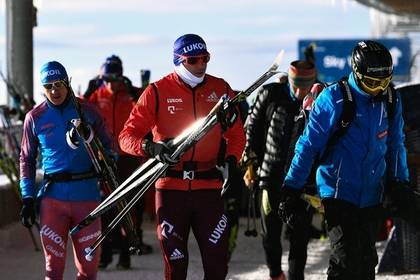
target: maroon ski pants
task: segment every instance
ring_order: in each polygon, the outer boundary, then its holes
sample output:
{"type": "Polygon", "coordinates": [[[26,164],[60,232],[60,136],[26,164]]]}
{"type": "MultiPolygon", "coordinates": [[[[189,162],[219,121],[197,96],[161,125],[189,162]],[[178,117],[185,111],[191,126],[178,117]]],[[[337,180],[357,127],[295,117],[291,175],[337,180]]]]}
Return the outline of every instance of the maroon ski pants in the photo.
{"type": "Polygon", "coordinates": [[[185,280],[187,276],[188,260],[189,260],[188,249],[188,242],[190,229],[191,229],[197,241],[201,255],[204,273],[204,279],[213,280],[221,280],[226,278],[228,267],[228,223],[227,218],[224,212],[223,200],[220,196],[220,190],[201,190],[187,191],[165,190],[156,190],[156,202],[157,233],[164,259],[166,280],[185,280]]]}

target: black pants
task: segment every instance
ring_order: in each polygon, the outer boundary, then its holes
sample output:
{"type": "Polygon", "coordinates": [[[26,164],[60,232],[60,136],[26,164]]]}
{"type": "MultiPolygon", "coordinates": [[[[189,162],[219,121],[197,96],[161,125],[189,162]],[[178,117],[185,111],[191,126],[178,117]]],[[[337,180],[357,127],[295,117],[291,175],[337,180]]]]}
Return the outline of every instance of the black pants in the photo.
{"type": "MultiPolygon", "coordinates": [[[[277,213],[279,204],[278,195],[278,190],[274,190],[270,188],[267,191],[271,212],[267,213],[264,210],[264,205],[267,201],[263,202],[264,191],[260,192],[262,194],[261,205],[262,236],[263,242],[263,247],[265,252],[266,262],[269,269],[270,277],[275,277],[280,275],[282,271],[281,266],[282,249],[281,238],[283,224],[277,213]]],[[[310,238],[311,228],[311,222],[313,213],[312,209],[305,212],[307,215],[304,219],[306,222],[296,229],[286,228],[286,234],[290,242],[290,246],[288,260],[289,267],[287,280],[304,280],[304,270],[307,258],[307,246],[310,238]]]]}
{"type": "Polygon", "coordinates": [[[323,202],[325,209],[328,236],[331,244],[331,252],[328,271],[328,280],[368,280],[375,279],[375,267],[378,262],[378,258],[375,245],[376,236],[378,232],[382,214],[382,207],[379,205],[366,208],[358,208],[354,205],[346,201],[334,199],[324,199],[323,202]]]}
{"type": "MultiPolygon", "coordinates": [[[[117,226],[113,230],[102,243],[101,257],[100,262],[106,265],[112,262],[112,256],[114,252],[114,249],[117,249],[119,256],[119,262],[123,262],[127,263],[130,262],[130,255],[128,238],[121,233],[121,228],[117,226]]],[[[113,212],[107,213],[102,216],[102,228],[106,228],[111,222],[115,217],[117,213],[113,212]]]]}

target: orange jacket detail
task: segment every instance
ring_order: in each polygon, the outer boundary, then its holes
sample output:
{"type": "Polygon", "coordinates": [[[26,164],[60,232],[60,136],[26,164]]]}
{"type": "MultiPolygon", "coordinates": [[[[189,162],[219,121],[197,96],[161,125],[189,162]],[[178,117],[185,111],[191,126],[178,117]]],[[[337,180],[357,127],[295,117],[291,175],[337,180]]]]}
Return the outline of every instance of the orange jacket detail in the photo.
{"type": "MultiPolygon", "coordinates": [[[[89,101],[97,106],[101,114],[104,118],[107,126],[112,133],[112,137],[117,141],[119,134],[123,128],[125,123],[129,116],[131,111],[135,104],[128,92],[125,90],[118,91],[116,94],[109,92],[105,86],[101,86],[89,97],[89,101]]],[[[119,153],[123,153],[120,148],[119,153]]]]}

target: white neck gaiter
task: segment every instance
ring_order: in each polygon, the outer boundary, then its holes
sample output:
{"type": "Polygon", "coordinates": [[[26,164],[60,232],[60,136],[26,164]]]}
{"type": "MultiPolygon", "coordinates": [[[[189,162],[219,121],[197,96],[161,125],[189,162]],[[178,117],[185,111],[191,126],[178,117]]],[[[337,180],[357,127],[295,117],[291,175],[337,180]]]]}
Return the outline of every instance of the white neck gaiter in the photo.
{"type": "Polygon", "coordinates": [[[186,69],[182,63],[180,65],[176,66],[175,67],[175,72],[180,76],[182,80],[193,88],[198,84],[202,82],[204,78],[205,74],[201,77],[197,77],[191,73],[186,69]]]}

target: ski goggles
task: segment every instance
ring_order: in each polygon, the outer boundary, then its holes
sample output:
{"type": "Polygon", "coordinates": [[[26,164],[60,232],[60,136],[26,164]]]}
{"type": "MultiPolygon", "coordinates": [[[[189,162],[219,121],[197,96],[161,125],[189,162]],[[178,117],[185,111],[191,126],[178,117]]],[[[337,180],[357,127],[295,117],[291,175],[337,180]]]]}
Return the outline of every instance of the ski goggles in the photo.
{"type": "Polygon", "coordinates": [[[187,64],[194,65],[200,62],[200,61],[204,63],[208,63],[210,59],[210,54],[205,54],[207,55],[191,56],[185,56],[179,55],[187,64]]]}
{"type": "Polygon", "coordinates": [[[360,74],[361,73],[356,73],[357,76],[360,81],[365,88],[373,92],[377,91],[378,90],[385,90],[389,85],[391,81],[392,77],[392,75],[389,76],[384,78],[376,78],[360,74]]]}
{"type": "Polygon", "coordinates": [[[123,81],[123,79],[120,75],[110,74],[106,74],[108,75],[103,75],[102,78],[105,82],[112,82],[123,81]]]}
{"type": "Polygon", "coordinates": [[[66,85],[64,81],[58,80],[60,81],[56,81],[52,83],[49,83],[43,84],[43,87],[47,90],[52,90],[53,88],[57,89],[61,88],[66,85]]]}

